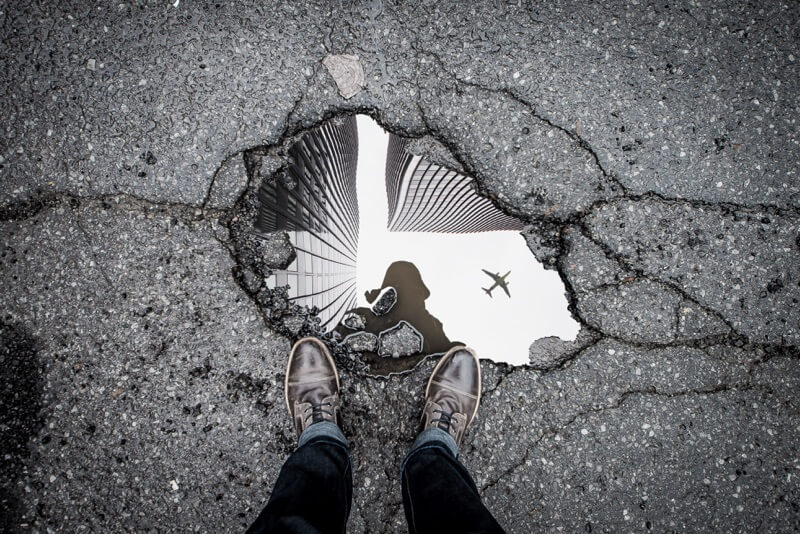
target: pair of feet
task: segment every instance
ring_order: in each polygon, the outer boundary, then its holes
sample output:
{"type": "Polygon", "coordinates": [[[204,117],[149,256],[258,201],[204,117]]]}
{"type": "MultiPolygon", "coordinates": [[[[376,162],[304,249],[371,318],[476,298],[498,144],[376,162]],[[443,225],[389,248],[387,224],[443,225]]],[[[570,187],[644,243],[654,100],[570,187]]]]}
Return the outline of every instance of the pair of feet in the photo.
{"type": "MultiPolygon", "coordinates": [[[[338,425],[340,404],[339,379],[335,364],[326,346],[317,338],[303,338],[295,343],[290,353],[285,380],[285,396],[287,407],[294,422],[298,436],[311,425],[323,421],[329,421],[338,425]]],[[[422,429],[436,427],[449,433],[459,447],[466,429],[473,420],[479,405],[481,386],[480,368],[476,354],[469,348],[458,346],[449,350],[436,365],[427,383],[422,419],[422,429]]]]}

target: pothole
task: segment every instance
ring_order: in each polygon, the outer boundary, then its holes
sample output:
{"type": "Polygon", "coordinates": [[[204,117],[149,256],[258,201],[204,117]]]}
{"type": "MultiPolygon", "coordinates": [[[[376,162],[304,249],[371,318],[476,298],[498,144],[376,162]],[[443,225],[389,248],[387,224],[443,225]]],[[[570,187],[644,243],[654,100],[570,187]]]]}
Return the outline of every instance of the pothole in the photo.
{"type": "MultiPolygon", "coordinates": [[[[569,314],[564,285],[556,272],[547,270],[533,257],[521,233],[524,223],[504,212],[479,192],[473,179],[447,166],[449,158],[416,150],[413,142],[386,132],[367,115],[338,117],[305,134],[291,146],[285,156],[288,163],[269,176],[265,176],[258,195],[256,228],[259,233],[287,232],[297,256],[287,267],[270,272],[264,289],[255,292],[273,321],[295,336],[313,333],[324,335],[337,352],[349,355],[355,365],[377,375],[408,370],[428,355],[441,353],[457,343],[474,347],[482,357],[517,365],[529,362],[531,342],[545,337],[573,341],[581,327],[569,314]]],[[[263,165],[260,159],[256,165],[251,154],[250,170],[263,165]]]]}

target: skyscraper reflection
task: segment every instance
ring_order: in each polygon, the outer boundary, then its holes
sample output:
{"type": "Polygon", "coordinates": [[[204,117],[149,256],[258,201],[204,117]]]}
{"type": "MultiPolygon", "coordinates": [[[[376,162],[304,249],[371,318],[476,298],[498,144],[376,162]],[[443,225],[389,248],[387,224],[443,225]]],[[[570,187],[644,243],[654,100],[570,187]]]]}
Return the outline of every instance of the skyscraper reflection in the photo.
{"type": "Polygon", "coordinates": [[[358,245],[359,219],[356,195],[356,167],[358,155],[358,136],[355,116],[330,120],[320,127],[306,134],[289,149],[289,165],[275,180],[265,180],[259,192],[260,210],[255,229],[262,232],[287,231],[298,257],[287,269],[275,272],[267,281],[268,287],[289,285],[289,299],[296,304],[316,308],[323,327],[337,324],[346,310],[355,306],[356,264],[358,245]]]}

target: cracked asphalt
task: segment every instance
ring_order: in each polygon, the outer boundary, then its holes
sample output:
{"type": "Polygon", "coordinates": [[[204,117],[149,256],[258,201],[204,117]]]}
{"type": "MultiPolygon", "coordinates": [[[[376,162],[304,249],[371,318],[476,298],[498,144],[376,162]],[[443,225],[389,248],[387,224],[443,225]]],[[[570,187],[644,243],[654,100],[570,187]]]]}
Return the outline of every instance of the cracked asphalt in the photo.
{"type": "MultiPolygon", "coordinates": [[[[0,466],[2,528],[9,531],[241,531],[257,516],[295,439],[281,398],[285,358],[293,336],[314,327],[312,319],[263,288],[263,277],[293,254],[281,235],[262,240],[250,234],[257,187],[281,167],[286,147],[305,130],[341,113],[369,113],[392,133],[421,139],[413,149],[476,177],[482,192],[530,225],[523,232],[535,257],[560,273],[582,332],[575,344],[542,339],[533,346],[530,366],[512,367],[483,360],[484,400],[461,452],[487,504],[507,531],[790,531],[800,529],[800,402],[800,183],[798,159],[800,5],[796,3],[631,3],[379,2],[205,3],[136,1],[94,5],[78,2],[6,3],[0,9],[3,38],[0,158],[0,320],[0,466]],[[329,54],[357,54],[366,74],[365,89],[345,101],[321,61],[329,54]]],[[[398,480],[399,462],[414,437],[429,360],[403,375],[371,379],[350,355],[337,355],[343,373],[344,431],[353,446],[355,490],[350,532],[397,532],[405,529],[398,480]]]]}

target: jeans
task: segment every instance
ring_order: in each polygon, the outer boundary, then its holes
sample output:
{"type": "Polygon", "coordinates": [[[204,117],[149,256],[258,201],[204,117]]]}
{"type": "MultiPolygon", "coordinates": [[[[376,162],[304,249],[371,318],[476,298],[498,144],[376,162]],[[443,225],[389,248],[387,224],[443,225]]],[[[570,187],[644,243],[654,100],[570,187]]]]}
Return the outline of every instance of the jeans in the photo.
{"type": "MultiPolygon", "coordinates": [[[[301,436],[298,447],[284,463],[268,503],[247,533],[345,533],[352,496],[352,472],[347,441],[337,426],[329,422],[321,422],[310,426],[301,436]]],[[[402,495],[409,531],[413,534],[436,533],[503,533],[502,529],[481,501],[476,485],[464,466],[456,458],[457,448],[454,440],[449,434],[437,428],[422,431],[410,449],[402,465],[402,495]]]]}

